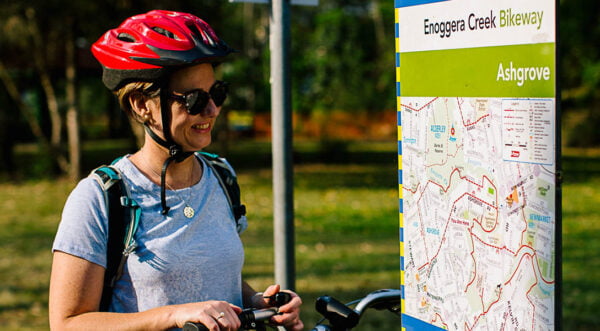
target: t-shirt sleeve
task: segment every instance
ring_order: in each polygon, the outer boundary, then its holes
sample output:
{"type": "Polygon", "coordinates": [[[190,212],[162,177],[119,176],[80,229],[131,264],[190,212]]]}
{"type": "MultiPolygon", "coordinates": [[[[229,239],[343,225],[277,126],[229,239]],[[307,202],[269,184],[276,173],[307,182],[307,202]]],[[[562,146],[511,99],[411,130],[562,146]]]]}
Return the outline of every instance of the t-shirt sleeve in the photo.
{"type": "Polygon", "coordinates": [[[71,193],[66,202],[63,210],[61,219],[53,245],[53,251],[61,251],[81,258],[106,268],[106,252],[108,232],[108,223],[106,203],[104,199],[104,194],[98,183],[92,177],[87,177],[80,182],[71,193]]]}

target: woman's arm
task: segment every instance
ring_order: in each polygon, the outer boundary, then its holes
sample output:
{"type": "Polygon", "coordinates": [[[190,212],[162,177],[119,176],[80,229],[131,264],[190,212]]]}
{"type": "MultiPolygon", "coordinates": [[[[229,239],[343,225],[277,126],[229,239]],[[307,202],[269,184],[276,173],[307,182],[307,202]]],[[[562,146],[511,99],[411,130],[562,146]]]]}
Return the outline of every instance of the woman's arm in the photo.
{"type": "Polygon", "coordinates": [[[211,330],[236,330],[241,326],[237,315],[241,309],[226,302],[218,301],[212,301],[160,307],[143,312],[133,313],[118,313],[98,312],[103,286],[104,268],[81,258],[59,251],[55,251],[53,260],[50,284],[49,312],[50,326],[52,330],[160,330],[183,326],[186,321],[201,322],[211,330]],[[221,312],[225,313],[224,317],[219,318],[221,312]]]}

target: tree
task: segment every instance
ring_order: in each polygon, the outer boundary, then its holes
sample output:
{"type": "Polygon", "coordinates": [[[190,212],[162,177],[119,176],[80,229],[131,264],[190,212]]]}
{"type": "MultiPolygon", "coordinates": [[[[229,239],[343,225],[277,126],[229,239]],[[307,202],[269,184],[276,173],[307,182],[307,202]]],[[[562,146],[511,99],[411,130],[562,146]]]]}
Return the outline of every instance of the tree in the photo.
{"type": "MultiPolygon", "coordinates": [[[[269,52],[268,38],[269,6],[265,5],[206,0],[188,1],[110,0],[98,2],[69,2],[62,0],[5,1],[0,12],[0,79],[3,87],[36,138],[58,169],[74,178],[79,177],[80,141],[79,132],[86,133],[87,128],[80,129],[78,123],[87,113],[78,109],[80,92],[85,89],[85,104],[90,104],[89,90],[99,91],[95,88],[89,88],[90,82],[85,75],[95,75],[99,81],[100,65],[94,61],[93,68],[83,68],[80,55],[84,54],[91,59],[90,47],[107,29],[115,27],[127,17],[157,8],[192,12],[211,24],[222,38],[240,52],[218,68],[226,80],[233,82],[227,108],[266,112],[270,111],[269,52]],[[28,102],[27,95],[39,95],[39,104],[28,102]]],[[[395,108],[394,89],[395,75],[393,57],[393,6],[380,0],[363,1],[355,0],[321,0],[318,7],[292,6],[291,25],[292,87],[294,111],[304,114],[337,110],[372,113],[395,108]]],[[[99,111],[106,112],[106,118],[116,118],[109,105],[99,111]]],[[[109,90],[103,90],[102,101],[112,97],[109,90]]]]}
{"type": "Polygon", "coordinates": [[[578,1],[560,1],[560,14],[559,51],[561,76],[559,80],[562,90],[562,103],[563,119],[579,117],[578,121],[569,128],[566,141],[568,145],[585,147],[596,146],[600,145],[600,131],[596,130],[600,123],[600,51],[598,47],[600,43],[600,18],[597,14],[600,10],[600,3],[593,0],[582,0],[578,1]]]}
{"type": "MultiPolygon", "coordinates": [[[[15,5],[12,11],[4,12],[7,16],[3,28],[3,44],[9,46],[3,49],[12,49],[15,53],[3,53],[0,59],[0,77],[9,95],[28,123],[33,134],[62,171],[69,173],[74,179],[79,177],[79,153],[71,153],[72,160],[68,160],[61,151],[61,145],[63,126],[55,84],[51,76],[48,54],[56,55],[46,51],[50,48],[44,38],[49,36],[42,33],[35,8],[30,6],[22,7],[15,5]],[[23,99],[23,89],[9,71],[5,62],[9,62],[18,65],[25,63],[26,68],[33,64],[38,77],[40,85],[45,95],[46,105],[50,116],[51,126],[49,138],[44,131],[30,106],[23,99]],[[20,54],[19,58],[13,55],[20,54]]],[[[79,150],[77,130],[70,127],[69,137],[73,144],[73,150],[79,150]]],[[[70,68],[74,78],[75,60],[73,56],[67,56],[65,67],[70,68]]],[[[74,80],[68,80],[67,84],[70,90],[74,92],[74,80]]],[[[71,114],[76,113],[77,109],[72,107],[71,114]]],[[[78,125],[71,121],[69,125],[78,125]]],[[[72,102],[76,97],[72,95],[72,102]]],[[[72,24],[67,27],[72,29],[72,24]]]]}

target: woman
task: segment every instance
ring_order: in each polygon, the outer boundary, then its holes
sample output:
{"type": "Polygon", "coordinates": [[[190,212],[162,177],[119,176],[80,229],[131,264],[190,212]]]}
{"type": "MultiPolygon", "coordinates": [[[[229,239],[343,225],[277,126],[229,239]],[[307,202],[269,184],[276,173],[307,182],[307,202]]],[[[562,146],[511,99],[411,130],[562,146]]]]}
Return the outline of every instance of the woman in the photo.
{"type": "MultiPolygon", "coordinates": [[[[52,329],[100,330],[156,330],[182,327],[186,321],[203,323],[211,330],[236,330],[241,326],[237,315],[243,307],[267,307],[267,298],[279,291],[279,285],[272,285],[262,293],[258,293],[242,280],[243,251],[238,231],[226,198],[215,175],[202,159],[193,154],[211,143],[211,131],[226,96],[227,84],[215,80],[214,66],[232,51],[204,21],[190,14],[162,11],[153,11],[127,19],[116,29],[110,30],[92,46],[92,51],[103,67],[103,83],[118,96],[123,110],[145,125],[146,132],[144,146],[134,154],[122,158],[115,164],[130,192],[131,198],[139,204],[142,212],[140,224],[135,236],[137,247],[127,260],[123,274],[115,284],[108,312],[99,311],[106,265],[107,226],[108,222],[103,192],[97,182],[89,177],[81,181],[68,198],[53,248],[54,253],[50,287],[50,324],[52,329]]],[[[291,291],[292,300],[279,309],[283,314],[272,317],[271,322],[291,330],[303,329],[299,314],[301,299],[291,291]]]]}

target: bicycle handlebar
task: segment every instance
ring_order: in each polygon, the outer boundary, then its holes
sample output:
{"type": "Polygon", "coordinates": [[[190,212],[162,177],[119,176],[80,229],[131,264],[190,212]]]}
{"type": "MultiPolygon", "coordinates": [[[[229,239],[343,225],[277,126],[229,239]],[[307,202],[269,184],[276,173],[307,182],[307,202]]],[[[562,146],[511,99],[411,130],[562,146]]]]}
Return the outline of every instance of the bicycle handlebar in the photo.
{"type": "Polygon", "coordinates": [[[361,316],[367,308],[384,309],[389,309],[396,312],[396,308],[400,308],[394,306],[400,304],[401,295],[401,291],[398,289],[388,289],[371,292],[366,296],[356,305],[355,309],[361,316]]]}
{"type": "MultiPolygon", "coordinates": [[[[241,323],[241,329],[256,329],[259,322],[265,321],[269,320],[272,316],[279,314],[279,307],[285,304],[291,300],[291,295],[286,292],[279,292],[274,295],[269,297],[264,297],[269,299],[269,305],[274,306],[269,308],[259,309],[249,308],[242,311],[238,316],[241,323]]],[[[183,329],[185,331],[208,331],[208,328],[201,323],[185,322],[183,329]]]]}
{"type": "MultiPolygon", "coordinates": [[[[253,308],[243,310],[238,316],[242,325],[241,328],[244,329],[255,329],[258,322],[265,321],[269,319],[273,316],[279,314],[279,309],[275,307],[274,308],[256,309],[251,309],[253,308]]],[[[184,331],[208,331],[208,329],[201,323],[186,322],[183,328],[184,331]]]]}
{"type": "Polygon", "coordinates": [[[315,326],[311,331],[325,331],[350,330],[356,326],[364,312],[369,308],[382,309],[387,309],[396,313],[400,313],[400,301],[401,291],[397,289],[385,289],[372,292],[363,298],[359,300],[346,304],[344,304],[333,298],[328,296],[323,296],[318,298],[315,307],[318,312],[325,318],[315,326]],[[326,318],[332,326],[321,324],[326,318]],[[356,303],[355,309],[348,307],[356,303]]]}
{"type": "Polygon", "coordinates": [[[316,310],[334,325],[346,329],[350,329],[356,326],[358,323],[360,316],[356,311],[332,297],[328,296],[322,296],[317,299],[315,306],[316,310]]]}

